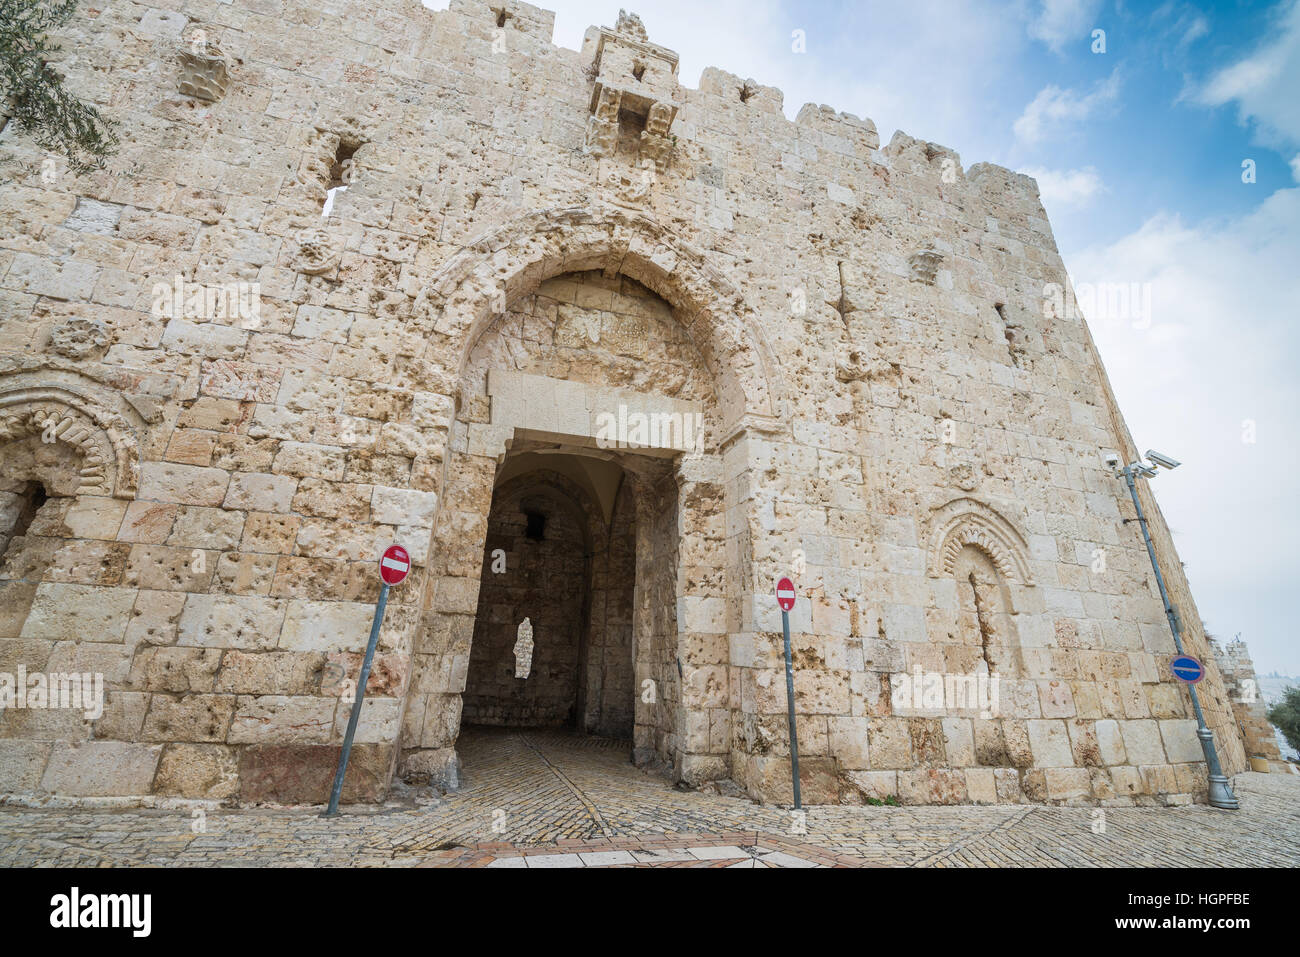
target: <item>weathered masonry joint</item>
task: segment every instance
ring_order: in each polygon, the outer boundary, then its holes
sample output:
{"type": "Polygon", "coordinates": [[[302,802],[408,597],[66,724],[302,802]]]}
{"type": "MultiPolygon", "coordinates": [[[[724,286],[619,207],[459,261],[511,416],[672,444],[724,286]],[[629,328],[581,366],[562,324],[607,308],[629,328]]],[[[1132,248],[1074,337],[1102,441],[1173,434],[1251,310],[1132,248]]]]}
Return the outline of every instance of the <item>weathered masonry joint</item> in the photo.
{"type": "MultiPolygon", "coordinates": [[[[761,801],[790,801],[790,756],[776,579],[790,574],[800,591],[791,622],[803,800],[809,803],[1183,803],[1205,800],[1206,773],[1186,692],[1168,672],[1174,648],[1125,488],[1104,467],[1104,452],[1135,453],[1084,322],[1044,306],[1068,281],[1033,180],[898,132],[884,147],[872,121],[809,103],[787,120],[780,90],[709,68],[692,89],[634,14],[589,30],[578,52],[552,45],[553,14],[527,4],[456,0],[436,14],[412,0],[376,0],[275,15],[265,3],[175,3],[85,7],[62,38],[71,87],[121,120],[122,153],[100,174],[43,176],[47,158],[11,128],[0,132],[0,751],[0,792],[19,801],[180,798],[244,804],[323,803],[337,760],[379,587],[377,557],[393,541],[409,549],[414,572],[391,593],[342,799],[380,801],[397,779],[455,788],[463,727],[565,728],[622,742],[629,759],[693,786],[728,777],[761,801]],[[102,674],[103,707],[76,709],[2,697],[18,674],[102,674]]],[[[1140,492],[1191,650],[1208,665],[1202,700],[1228,774],[1266,745],[1254,713],[1234,713],[1162,517],[1145,485],[1140,492]]]]}

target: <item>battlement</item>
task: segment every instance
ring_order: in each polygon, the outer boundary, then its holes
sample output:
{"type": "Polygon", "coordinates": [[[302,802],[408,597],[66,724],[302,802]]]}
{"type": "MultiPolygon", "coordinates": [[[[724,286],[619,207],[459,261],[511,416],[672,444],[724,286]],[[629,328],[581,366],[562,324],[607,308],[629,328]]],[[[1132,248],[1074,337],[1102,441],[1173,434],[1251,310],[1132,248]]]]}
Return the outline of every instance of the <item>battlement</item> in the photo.
{"type": "MultiPolygon", "coordinates": [[[[593,25],[586,31],[579,54],[583,67],[606,78],[597,77],[591,99],[593,111],[611,74],[632,77],[634,70],[649,70],[622,88],[626,94],[644,86],[655,94],[646,93],[646,102],[687,99],[695,92],[716,98],[715,104],[727,109],[738,109],[733,104],[784,118],[784,93],[778,88],[710,66],[704,67],[696,88],[682,87],[677,74],[677,54],[666,46],[650,41],[649,31],[636,14],[626,14],[627,29],[593,25]]],[[[883,152],[892,165],[919,174],[946,176],[945,182],[953,184],[958,180],[975,186],[986,199],[1000,206],[1042,208],[1037,184],[1032,177],[983,161],[963,171],[957,151],[945,146],[916,138],[898,130],[883,152]]],[[[423,17],[451,14],[478,25],[480,30],[514,30],[552,45],[556,52],[571,52],[553,44],[554,12],[513,0],[452,0],[448,11],[433,12],[409,0],[397,0],[405,10],[423,17]]],[[[873,121],[829,106],[809,103],[802,106],[791,124],[849,142],[855,151],[880,150],[880,136],[873,121]]]]}

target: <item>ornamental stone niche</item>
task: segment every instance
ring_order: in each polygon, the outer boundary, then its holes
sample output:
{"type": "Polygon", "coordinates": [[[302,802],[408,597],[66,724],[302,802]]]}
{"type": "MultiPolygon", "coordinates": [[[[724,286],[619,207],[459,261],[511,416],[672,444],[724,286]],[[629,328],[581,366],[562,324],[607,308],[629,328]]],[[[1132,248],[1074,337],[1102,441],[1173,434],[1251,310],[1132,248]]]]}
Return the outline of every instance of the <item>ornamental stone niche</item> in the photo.
{"type": "Polygon", "coordinates": [[[201,39],[197,39],[177,51],[181,70],[178,85],[180,93],[208,102],[216,102],[224,96],[229,86],[226,56],[218,46],[201,39]]]}
{"type": "Polygon", "coordinates": [[[658,172],[664,172],[671,159],[673,140],[670,130],[678,109],[673,97],[677,87],[678,56],[674,51],[650,42],[638,17],[621,12],[615,30],[603,27],[589,31],[584,43],[584,52],[591,51],[594,55],[592,70],[595,76],[590,105],[592,116],[588,122],[586,150],[599,157],[611,156],[625,137],[631,137],[637,157],[652,160],[658,172]]]}

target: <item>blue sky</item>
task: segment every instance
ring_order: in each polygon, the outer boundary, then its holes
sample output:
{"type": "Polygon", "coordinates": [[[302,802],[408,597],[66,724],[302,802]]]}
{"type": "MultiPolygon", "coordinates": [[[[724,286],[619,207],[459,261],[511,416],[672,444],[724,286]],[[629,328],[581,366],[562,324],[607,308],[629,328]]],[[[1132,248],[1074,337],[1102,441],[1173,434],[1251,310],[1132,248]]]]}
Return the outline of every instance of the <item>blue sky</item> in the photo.
{"type": "MultiPolygon", "coordinates": [[[[923,0],[887,3],[781,2],[773,0],[643,0],[635,7],[653,40],[680,53],[680,82],[694,88],[708,65],[783,89],[788,117],[810,101],[873,119],[886,143],[896,129],[958,150],[965,166],[986,160],[1036,175],[1065,263],[1075,284],[1139,284],[1151,294],[1148,318],[1085,312],[1136,443],[1179,458],[1185,465],[1156,479],[1156,494],[1173,530],[1203,618],[1214,634],[1248,640],[1258,669],[1300,675],[1300,644],[1293,639],[1294,545],[1300,533],[1296,474],[1300,431],[1300,389],[1295,372],[1300,344],[1300,2],[1133,2],[1129,0],[923,0]],[[1105,52],[1094,52],[1096,29],[1105,30],[1105,52]],[[1243,182],[1243,161],[1253,161],[1254,182],[1243,182]],[[793,52],[795,30],[803,30],[805,52],[793,52]]],[[[550,0],[539,5],[556,11],[555,42],[576,50],[589,24],[614,24],[619,2],[550,0]]]]}

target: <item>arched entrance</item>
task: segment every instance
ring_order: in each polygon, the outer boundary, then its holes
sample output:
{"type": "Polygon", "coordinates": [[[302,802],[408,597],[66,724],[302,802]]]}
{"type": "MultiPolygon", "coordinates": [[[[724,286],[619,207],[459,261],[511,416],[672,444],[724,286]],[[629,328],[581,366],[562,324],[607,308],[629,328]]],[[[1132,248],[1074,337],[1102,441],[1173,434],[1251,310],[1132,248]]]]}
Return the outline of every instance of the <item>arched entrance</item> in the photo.
{"type": "Polygon", "coordinates": [[[463,705],[462,724],[531,728],[563,728],[631,741],[634,721],[634,670],[633,611],[636,537],[633,480],[616,463],[577,455],[532,452],[510,455],[493,495],[463,705]],[[529,620],[532,647],[518,653],[529,660],[520,668],[515,648],[523,620],[529,620]],[[608,516],[600,501],[610,502],[608,516]]]}
{"type": "MultiPolygon", "coordinates": [[[[403,730],[403,771],[409,777],[456,782],[455,744],[462,723],[513,716],[502,687],[488,697],[476,673],[481,663],[503,681],[505,644],[524,616],[516,604],[499,633],[479,620],[499,604],[490,569],[489,537],[507,520],[494,507],[522,453],[597,457],[634,476],[627,507],[635,521],[632,596],[632,688],[613,664],[628,648],[615,618],[579,629],[586,643],[563,655],[580,675],[564,689],[571,696],[572,724],[585,730],[626,727],[625,709],[631,697],[636,759],[661,761],[690,783],[730,775],[733,710],[731,636],[753,628],[754,570],[749,558],[754,506],[734,497],[751,465],[751,443],[781,429],[773,411],[780,407],[770,356],[757,341],[735,290],[693,250],[676,242],[650,219],[619,211],[568,211],[536,215],[486,238],[457,257],[427,291],[430,365],[461,369],[430,557],[430,580],[403,730]]],[[[593,589],[583,600],[594,610],[599,599],[593,589]]]]}

